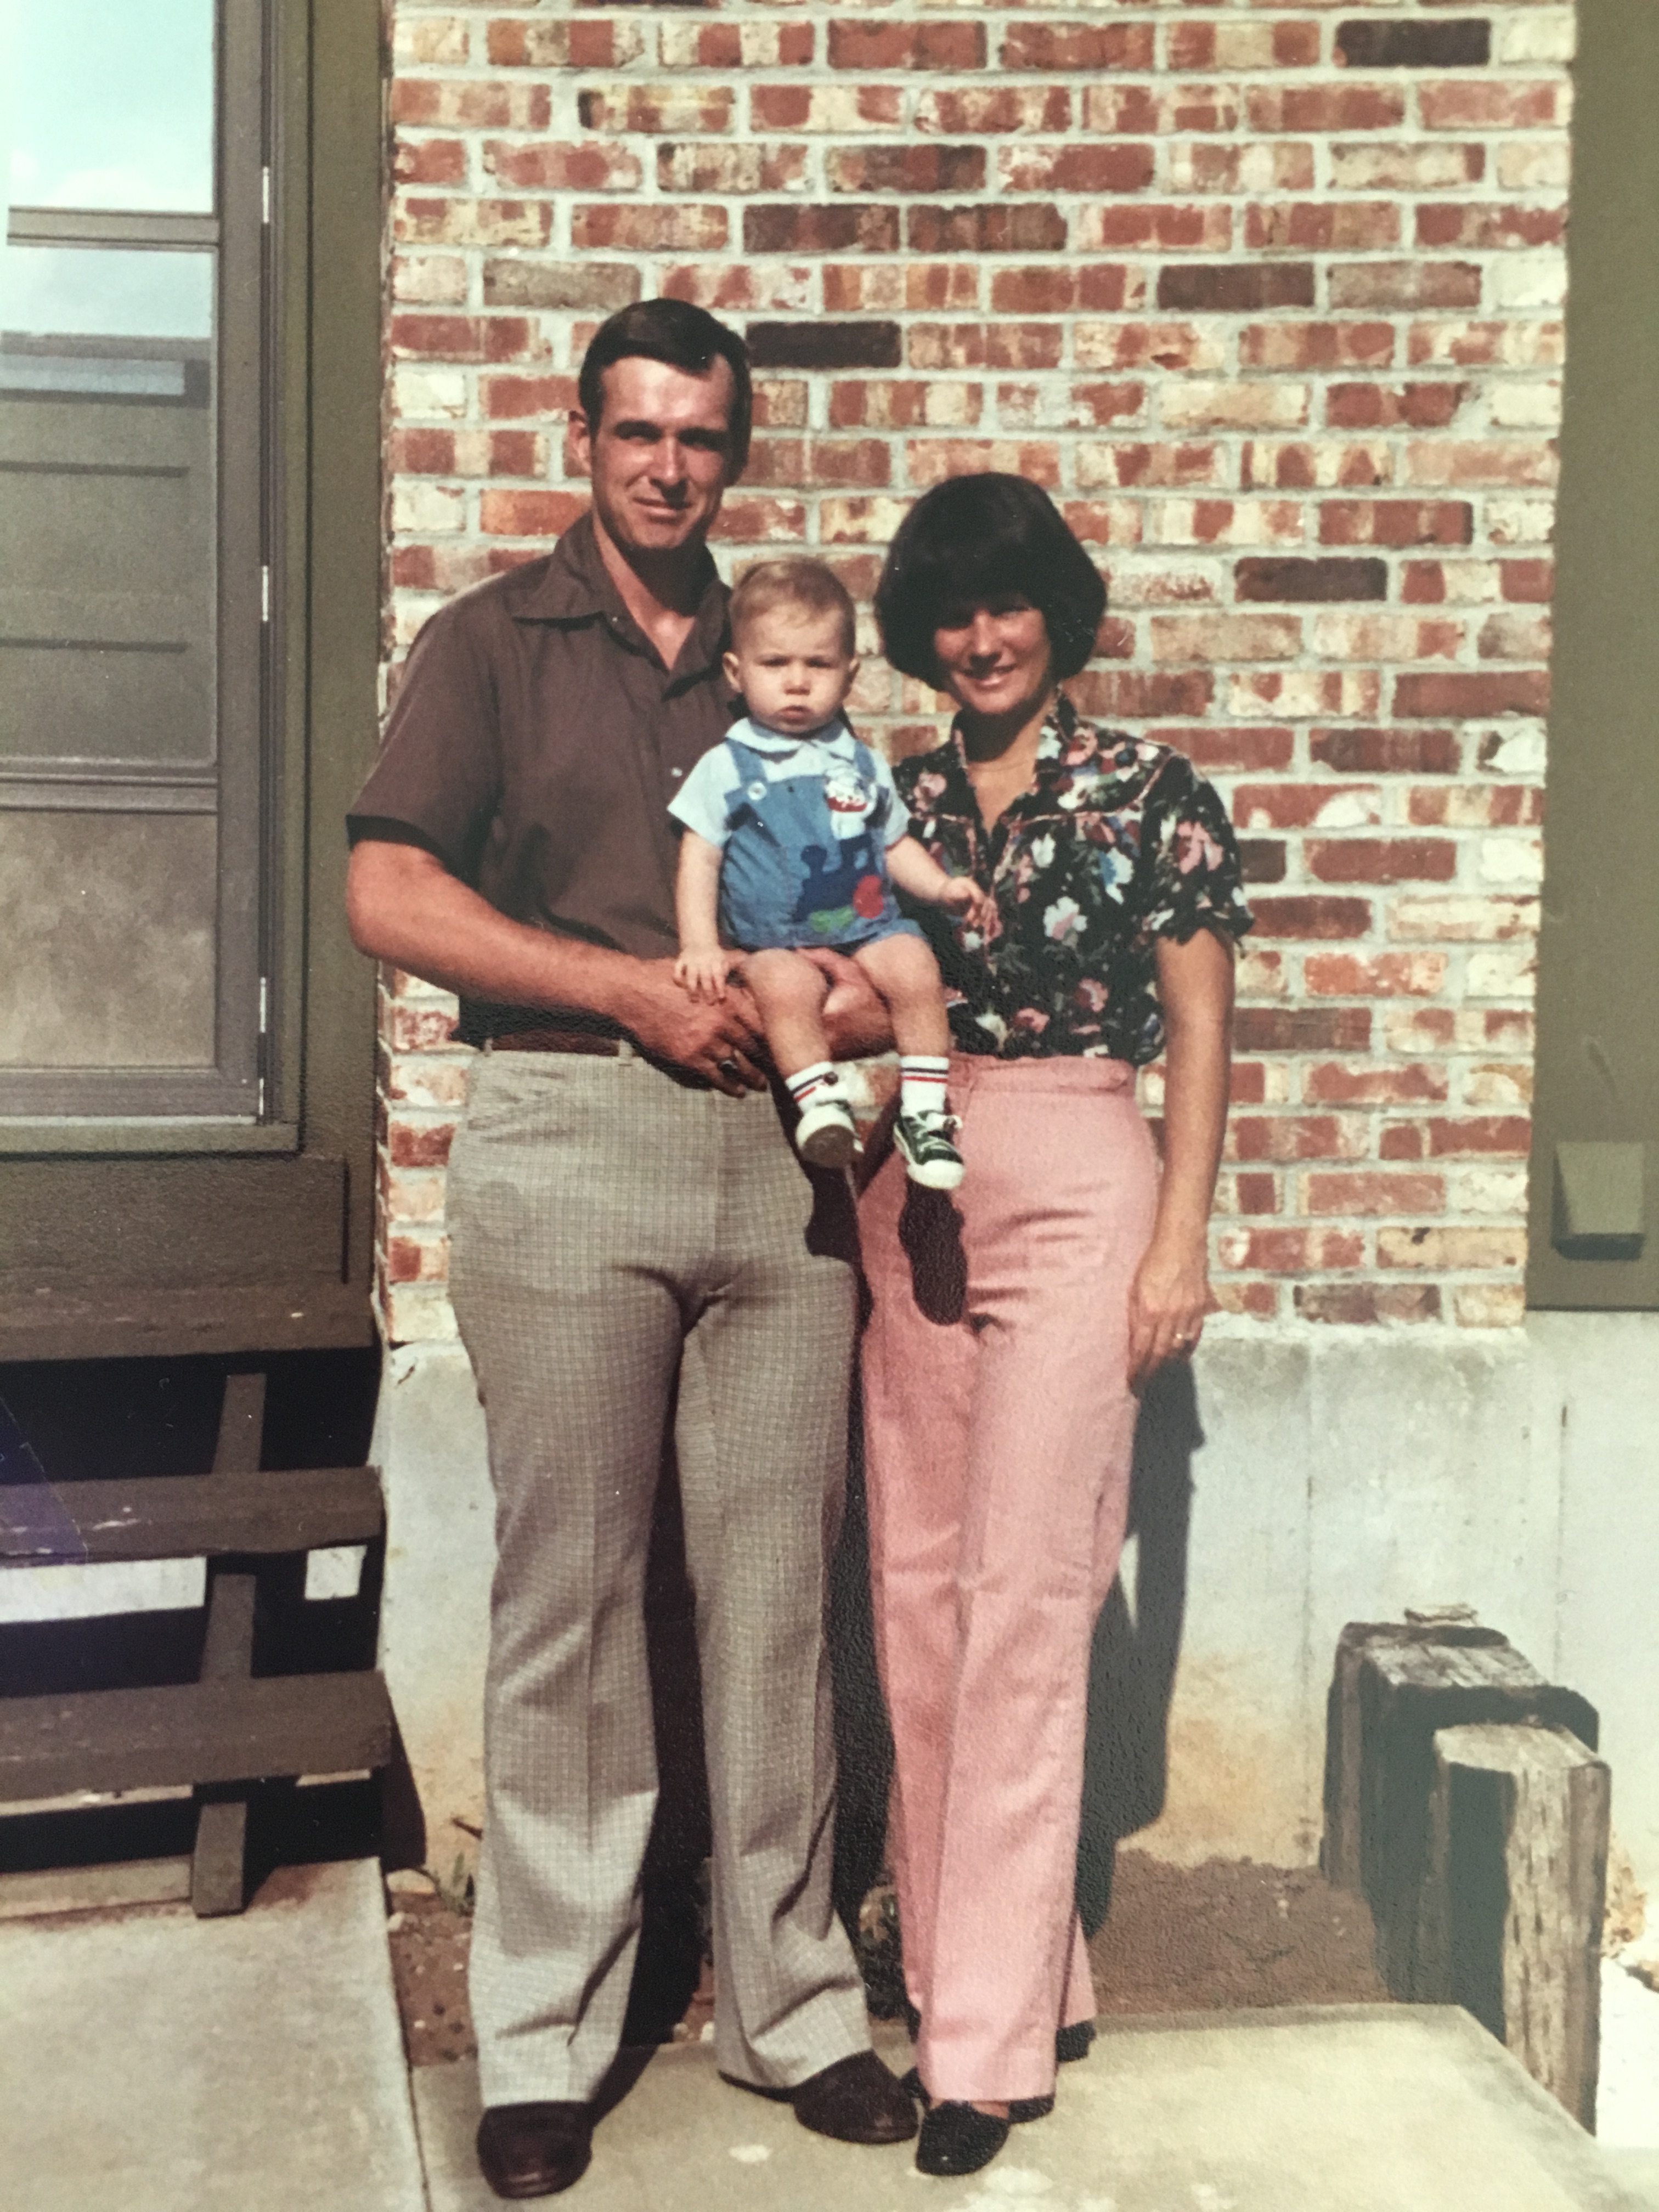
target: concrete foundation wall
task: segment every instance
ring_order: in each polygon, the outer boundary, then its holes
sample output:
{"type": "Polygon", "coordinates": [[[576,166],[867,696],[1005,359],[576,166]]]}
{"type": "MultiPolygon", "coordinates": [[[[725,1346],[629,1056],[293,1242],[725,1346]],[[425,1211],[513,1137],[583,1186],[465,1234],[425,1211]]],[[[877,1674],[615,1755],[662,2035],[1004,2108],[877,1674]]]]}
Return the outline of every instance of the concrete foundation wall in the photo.
{"type": "MultiPolygon", "coordinates": [[[[1342,1623],[1460,1599],[1600,1708],[1614,1784],[1614,1823],[1645,1888],[1659,1888],[1659,1614],[1651,1596],[1658,1552],[1659,1316],[1539,1314],[1514,1333],[1331,1331],[1282,1335],[1240,1324],[1206,1342],[1188,1389],[1178,1376],[1151,1402],[1143,1423],[1134,1537],[1123,1577],[1127,1605],[1103,1626],[1105,1786],[1091,1796],[1103,1819],[1161,1810],[1137,1841],[1163,1856],[1189,1862],[1216,1854],[1294,1864],[1313,1859],[1319,1844],[1326,1684],[1342,1623]],[[1164,1680],[1174,1662],[1164,1744],[1164,1680]]],[[[430,1863],[446,1871],[480,1817],[479,1724],[491,1555],[490,1505],[481,1412],[459,1346],[405,1346],[389,1355],[374,1451],[385,1475],[390,1518],[383,1659],[426,1810],[430,1863]]]]}

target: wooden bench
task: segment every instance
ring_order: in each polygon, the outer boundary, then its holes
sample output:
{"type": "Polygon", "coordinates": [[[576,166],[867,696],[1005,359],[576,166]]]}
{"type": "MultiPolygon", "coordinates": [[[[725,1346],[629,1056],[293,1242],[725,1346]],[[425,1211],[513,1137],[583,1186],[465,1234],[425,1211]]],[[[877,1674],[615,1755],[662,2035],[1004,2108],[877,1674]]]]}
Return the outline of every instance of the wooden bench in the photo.
{"type": "Polygon", "coordinates": [[[302,1552],[374,1542],[385,1528],[378,1477],[373,1468],[258,1472],[265,1376],[258,1372],[228,1376],[213,1472],[206,1476],[55,1485],[43,1481],[0,1486],[0,1572],[52,1565],[204,1557],[208,1560],[207,1619],[199,1680],[194,1684],[104,1690],[52,1697],[0,1698],[0,1803],[159,1786],[191,1785],[198,1808],[191,1899],[198,1915],[240,1911],[246,1900],[247,1815],[251,1788],[262,1780],[386,1770],[397,1747],[396,1725],[383,1678],[374,1670],[256,1678],[252,1673],[256,1613],[264,1568],[302,1552]]]}

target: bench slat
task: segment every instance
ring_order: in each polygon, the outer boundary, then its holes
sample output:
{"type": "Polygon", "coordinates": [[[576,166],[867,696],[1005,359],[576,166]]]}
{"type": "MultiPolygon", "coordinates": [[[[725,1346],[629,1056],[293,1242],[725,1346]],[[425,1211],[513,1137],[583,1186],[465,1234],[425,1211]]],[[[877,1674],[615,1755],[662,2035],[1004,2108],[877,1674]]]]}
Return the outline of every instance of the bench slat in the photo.
{"type": "Polygon", "coordinates": [[[377,1671],[365,1670],[83,1692],[74,1695],[0,1698],[0,1802],[45,1799],[84,1790],[112,1790],[377,1770],[390,1762],[394,1723],[386,1685],[377,1671]]]}
{"type": "Polygon", "coordinates": [[[382,1532],[384,1512],[376,1469],[359,1468],[0,1486],[0,1562],[38,1565],[222,1555],[229,1553],[276,1554],[371,1541],[382,1532]]]}

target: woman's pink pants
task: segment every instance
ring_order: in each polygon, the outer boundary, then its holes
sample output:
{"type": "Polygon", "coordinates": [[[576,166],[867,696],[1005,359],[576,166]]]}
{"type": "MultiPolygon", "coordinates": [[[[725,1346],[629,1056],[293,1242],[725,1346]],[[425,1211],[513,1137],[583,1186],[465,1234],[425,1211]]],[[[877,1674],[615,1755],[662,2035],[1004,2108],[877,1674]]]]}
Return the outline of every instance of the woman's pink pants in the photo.
{"type": "Polygon", "coordinates": [[[1094,2017],[1096,2002],[1073,1896],[1082,1780],[1089,1648],[1097,1616],[1116,1572],[1124,1534],[1136,1406],[1127,1381],[1127,1291],[1152,1229],[1158,1182],[1154,1155],[1127,1063],[1091,1057],[1011,1062],[953,1054],[950,1085],[968,1177],[951,1197],[909,1186],[896,1154],[879,1165],[860,1201],[860,1238],[872,1307],[862,1354],[875,1629],[897,1755],[891,1840],[908,1996],[921,2016],[919,2069],[934,2099],[994,2100],[1042,2095],[1054,2086],[1056,2028],[1094,2017]]]}

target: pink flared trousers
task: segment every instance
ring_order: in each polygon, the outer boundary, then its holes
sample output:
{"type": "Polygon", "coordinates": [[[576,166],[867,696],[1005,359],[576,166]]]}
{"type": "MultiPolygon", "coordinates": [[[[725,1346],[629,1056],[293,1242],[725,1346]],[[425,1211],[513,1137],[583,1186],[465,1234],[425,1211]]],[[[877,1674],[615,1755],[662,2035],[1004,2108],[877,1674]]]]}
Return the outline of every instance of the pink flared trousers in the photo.
{"type": "Polygon", "coordinates": [[[872,1307],[862,1352],[875,1631],[896,1750],[892,1856],[909,1997],[922,2017],[919,2069],[934,2098],[987,2100],[1039,2096],[1053,2087],[1056,2028],[1094,2016],[1096,2002],[1073,1895],[1082,1783],[1089,1644],[1123,1545],[1136,1406],[1127,1381],[1127,1291],[1152,1227],[1156,1161],[1127,1064],[1091,1057],[1011,1062],[953,1055],[950,1085],[968,1176],[951,1197],[909,1186],[896,1155],[881,1162],[860,1200],[860,1241],[872,1307]]]}

